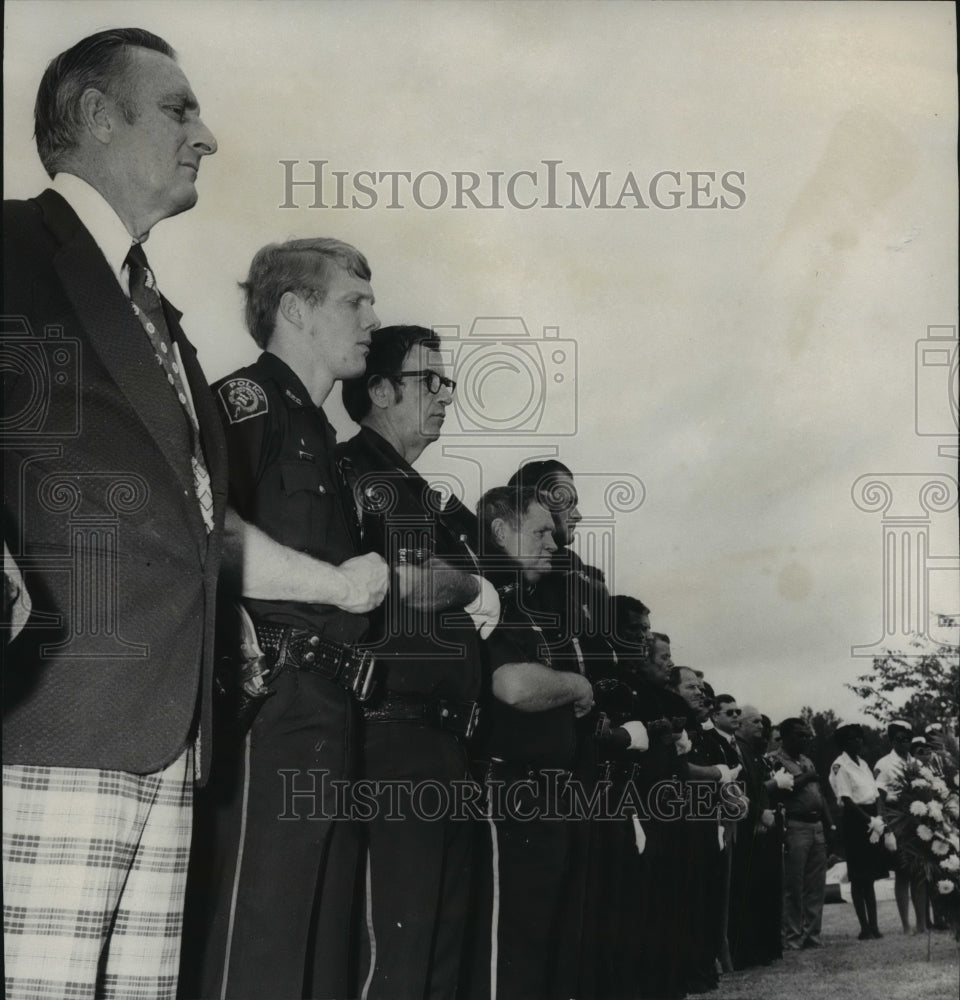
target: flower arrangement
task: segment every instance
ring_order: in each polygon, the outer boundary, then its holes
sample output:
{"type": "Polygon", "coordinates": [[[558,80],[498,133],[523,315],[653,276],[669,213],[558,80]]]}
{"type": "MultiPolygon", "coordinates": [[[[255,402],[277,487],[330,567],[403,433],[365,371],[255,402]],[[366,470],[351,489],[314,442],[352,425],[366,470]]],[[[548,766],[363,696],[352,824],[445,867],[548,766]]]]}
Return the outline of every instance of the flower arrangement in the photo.
{"type": "Polygon", "coordinates": [[[957,830],[960,805],[958,798],[958,773],[960,769],[960,755],[956,738],[946,737],[927,764],[913,759],[905,765],[899,778],[888,795],[885,807],[886,826],[895,833],[900,852],[913,874],[926,880],[933,900],[939,897],[938,908],[952,921],[955,931],[960,932],[960,835],[957,830]]]}

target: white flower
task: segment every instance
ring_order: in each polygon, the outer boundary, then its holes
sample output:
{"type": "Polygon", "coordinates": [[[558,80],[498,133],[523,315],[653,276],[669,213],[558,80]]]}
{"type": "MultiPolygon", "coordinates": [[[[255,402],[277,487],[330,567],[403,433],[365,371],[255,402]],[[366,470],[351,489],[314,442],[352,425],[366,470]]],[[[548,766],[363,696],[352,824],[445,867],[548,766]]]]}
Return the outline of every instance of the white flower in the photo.
{"type": "Polygon", "coordinates": [[[876,833],[879,836],[884,831],[884,823],[882,817],[878,816],[874,816],[869,819],[868,828],[872,833],[876,833]]]}
{"type": "Polygon", "coordinates": [[[949,794],[949,790],[945,782],[939,778],[935,778],[932,783],[932,786],[934,790],[941,799],[946,799],[949,794]]]}
{"type": "Polygon", "coordinates": [[[939,894],[946,895],[950,893],[954,890],[954,885],[952,881],[946,880],[940,880],[937,884],[939,894]]]}
{"type": "Polygon", "coordinates": [[[930,787],[930,782],[922,778],[916,778],[911,781],[911,787],[918,789],[922,789],[930,787]]]}
{"type": "Polygon", "coordinates": [[[937,822],[941,822],[943,819],[943,813],[941,805],[936,802],[931,802],[927,804],[928,814],[931,818],[937,822]]]}
{"type": "Polygon", "coordinates": [[[928,815],[928,808],[925,802],[918,801],[913,801],[910,805],[910,813],[915,816],[922,817],[928,815]]]}
{"type": "Polygon", "coordinates": [[[923,778],[927,779],[928,783],[933,780],[934,776],[932,771],[928,767],[924,766],[919,766],[919,772],[923,778]]]}
{"type": "Polygon", "coordinates": [[[933,841],[931,848],[933,853],[939,856],[944,856],[948,854],[950,849],[948,844],[944,841],[938,839],[933,841]]]}
{"type": "Polygon", "coordinates": [[[880,835],[877,831],[872,831],[869,835],[868,839],[870,844],[875,844],[879,843],[880,839],[880,835]]]}
{"type": "Polygon", "coordinates": [[[955,872],[960,871],[960,858],[956,855],[950,855],[940,860],[940,867],[946,871],[951,872],[955,872]]]}
{"type": "Polygon", "coordinates": [[[924,824],[919,824],[916,831],[919,838],[927,843],[932,840],[933,834],[929,827],[924,824]]]}
{"type": "Polygon", "coordinates": [[[897,850],[897,842],[895,834],[891,831],[888,831],[884,836],[883,840],[884,846],[888,851],[893,852],[897,850]]]}

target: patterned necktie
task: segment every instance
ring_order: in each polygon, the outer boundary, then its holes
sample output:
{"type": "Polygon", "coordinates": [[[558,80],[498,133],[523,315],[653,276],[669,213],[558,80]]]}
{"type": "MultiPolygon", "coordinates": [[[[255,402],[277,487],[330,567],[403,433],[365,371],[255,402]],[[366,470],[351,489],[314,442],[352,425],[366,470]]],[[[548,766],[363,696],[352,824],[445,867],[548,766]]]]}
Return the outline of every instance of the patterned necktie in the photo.
{"type": "Polygon", "coordinates": [[[186,415],[190,426],[193,451],[191,459],[195,491],[206,530],[210,532],[213,527],[213,502],[211,484],[200,442],[199,425],[186,393],[185,378],[176,359],[155,280],[141,245],[134,242],[124,260],[129,269],[130,297],[134,312],[142,325],[154,350],[158,362],[162,368],[186,415]]]}

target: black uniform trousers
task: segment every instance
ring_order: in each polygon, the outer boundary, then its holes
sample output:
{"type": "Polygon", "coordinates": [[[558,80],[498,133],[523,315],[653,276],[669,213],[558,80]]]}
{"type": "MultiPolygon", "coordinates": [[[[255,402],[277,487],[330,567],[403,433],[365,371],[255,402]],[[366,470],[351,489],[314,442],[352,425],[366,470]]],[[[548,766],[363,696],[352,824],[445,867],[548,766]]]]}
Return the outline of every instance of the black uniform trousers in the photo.
{"type": "Polygon", "coordinates": [[[715,988],[718,982],[716,963],[721,944],[721,911],[724,905],[724,887],[725,857],[719,843],[719,824],[715,818],[692,817],[687,820],[686,829],[688,846],[684,895],[688,914],[685,933],[686,963],[686,986],[690,991],[701,992],[715,988]]]}
{"type": "Polygon", "coordinates": [[[383,785],[376,799],[376,814],[362,824],[366,837],[365,935],[361,993],[362,1000],[408,1000],[452,998],[456,992],[470,895],[473,824],[449,813],[456,802],[449,783],[467,778],[467,760],[458,738],[431,726],[395,721],[366,722],[362,766],[365,779],[393,783],[393,792],[383,785]],[[411,788],[412,796],[400,789],[411,788]]]}
{"type": "Polygon", "coordinates": [[[217,760],[211,783],[199,802],[188,902],[188,940],[184,950],[181,996],[188,998],[226,997],[232,1000],[284,1000],[288,998],[340,998],[352,995],[355,970],[351,969],[351,925],[358,891],[359,839],[354,824],[334,817],[348,807],[329,782],[352,777],[353,704],[348,693],[331,681],[288,667],[270,684],[275,693],[266,700],[247,735],[231,745],[235,757],[217,760]]]}
{"type": "Polygon", "coordinates": [[[686,981],[688,973],[686,916],[688,911],[683,890],[684,875],[687,870],[689,832],[683,818],[673,820],[655,819],[643,823],[647,838],[645,851],[640,860],[638,896],[642,923],[641,940],[637,943],[640,954],[640,996],[652,1000],[672,1000],[686,995],[686,981]]]}
{"type": "MultiPolygon", "coordinates": [[[[634,1000],[638,990],[637,946],[643,932],[638,910],[642,904],[638,894],[641,860],[633,821],[628,815],[594,823],[597,841],[592,859],[588,913],[592,935],[588,940],[594,950],[583,958],[581,995],[587,1000],[634,1000]]],[[[621,777],[614,777],[608,796],[613,808],[619,802],[626,783],[621,777]]]]}
{"type": "Polygon", "coordinates": [[[571,940],[568,888],[579,881],[575,871],[576,843],[575,825],[562,819],[519,818],[521,814],[542,813],[549,807],[542,790],[522,789],[512,798],[517,808],[504,810],[500,816],[489,816],[479,829],[476,869],[478,887],[474,907],[475,924],[471,931],[473,951],[462,994],[472,1000],[568,1000],[577,995],[576,972],[577,940],[571,940]]]}

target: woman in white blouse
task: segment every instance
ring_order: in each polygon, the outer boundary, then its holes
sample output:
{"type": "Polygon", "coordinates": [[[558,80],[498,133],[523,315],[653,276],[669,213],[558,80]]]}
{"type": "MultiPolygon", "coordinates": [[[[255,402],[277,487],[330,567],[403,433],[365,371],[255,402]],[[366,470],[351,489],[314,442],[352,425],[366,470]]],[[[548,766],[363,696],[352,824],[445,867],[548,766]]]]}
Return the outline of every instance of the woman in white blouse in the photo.
{"type": "Polygon", "coordinates": [[[873,881],[888,874],[882,841],[883,823],[879,816],[879,791],[870,767],[860,755],[863,743],[863,729],[855,724],[838,727],[834,735],[836,746],[842,751],[831,767],[830,784],[843,810],[842,831],[852,898],[861,929],[858,940],[882,937],[877,924],[877,905],[873,881]]]}

